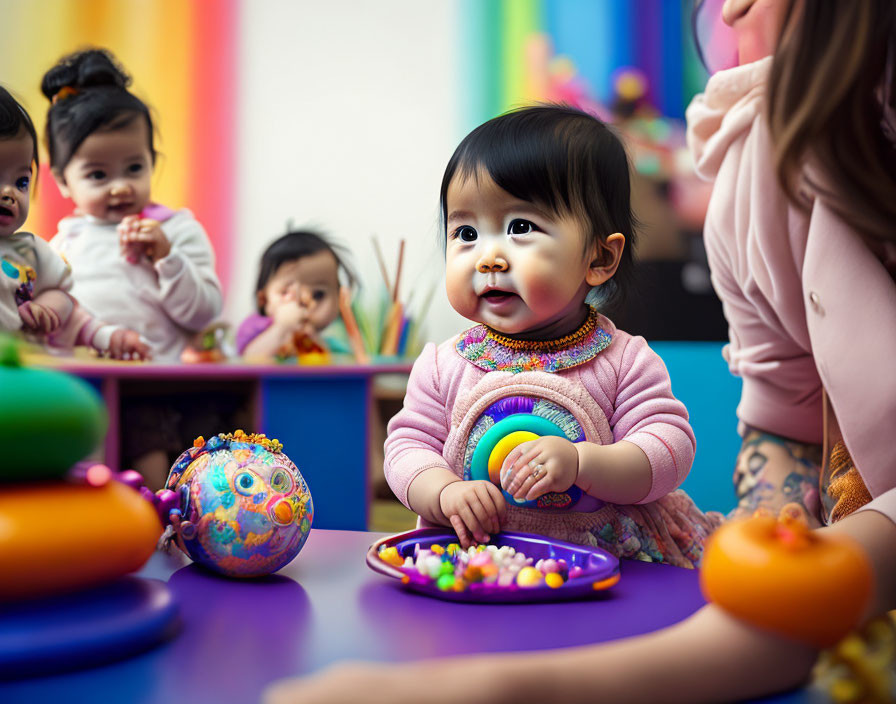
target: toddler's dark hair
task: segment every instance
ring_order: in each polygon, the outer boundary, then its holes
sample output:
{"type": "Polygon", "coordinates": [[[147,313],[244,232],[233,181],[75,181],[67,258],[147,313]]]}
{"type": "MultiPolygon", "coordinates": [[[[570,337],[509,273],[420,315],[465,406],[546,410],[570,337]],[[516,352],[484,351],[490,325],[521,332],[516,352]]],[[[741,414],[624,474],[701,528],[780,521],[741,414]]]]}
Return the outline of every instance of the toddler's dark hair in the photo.
{"type": "Polygon", "coordinates": [[[63,57],[42,77],[41,90],[51,104],[47,114],[46,137],[51,166],[57,174],[61,173],[84,140],[97,130],[115,130],[128,126],[136,119],[145,119],[148,128],[149,150],[154,164],[156,157],[153,140],[154,128],[150,112],[146,104],[127,90],[132,80],[110,52],[104,49],[87,49],[63,57]]]}
{"type": "Polygon", "coordinates": [[[35,180],[39,163],[38,142],[35,128],[31,119],[27,112],[17,100],[4,87],[0,85],[0,139],[11,139],[16,137],[23,128],[31,138],[33,145],[33,155],[32,160],[35,167],[35,180]]]}
{"type": "Polygon", "coordinates": [[[477,178],[480,169],[484,170],[500,188],[517,198],[532,203],[555,213],[573,216],[585,223],[585,254],[596,244],[617,231],[625,236],[626,242],[616,274],[598,289],[599,304],[604,311],[620,302],[634,270],[635,221],[631,211],[629,162],[623,144],[610,128],[597,118],[571,107],[556,105],[538,105],[515,110],[492,119],[473,130],[458,146],[448,164],[441,185],[440,198],[443,244],[447,235],[447,190],[454,177],[477,178]]]}
{"type": "MultiPolygon", "coordinates": [[[[350,287],[354,286],[357,280],[355,273],[347,264],[347,253],[343,247],[332,244],[322,235],[313,231],[297,230],[290,230],[269,245],[262,255],[259,274],[256,287],[256,293],[262,291],[276,272],[283,264],[300,259],[324,251],[330,252],[336,260],[338,269],[344,274],[350,287]]],[[[264,307],[258,304],[257,309],[259,314],[264,314],[264,307]]]]}

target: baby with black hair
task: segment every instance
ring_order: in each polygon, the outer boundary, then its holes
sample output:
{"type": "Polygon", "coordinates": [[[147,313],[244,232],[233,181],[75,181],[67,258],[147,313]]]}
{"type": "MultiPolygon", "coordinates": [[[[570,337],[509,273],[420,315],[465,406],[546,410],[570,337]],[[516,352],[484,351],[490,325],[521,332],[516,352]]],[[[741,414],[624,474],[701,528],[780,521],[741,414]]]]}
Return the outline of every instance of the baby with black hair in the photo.
{"type": "Polygon", "coordinates": [[[3,274],[0,278],[0,330],[24,332],[32,338],[55,348],[69,349],[76,345],[88,346],[103,354],[118,358],[143,358],[149,350],[134,331],[97,321],[69,295],[73,284],[69,264],[41,239],[28,232],[18,231],[27,218],[33,181],[39,160],[36,132],[29,115],[4,87],[0,87],[0,264],[3,274]]]}
{"type": "Polygon", "coordinates": [[[22,330],[44,336],[56,331],[71,315],[73,304],[67,293],[72,284],[70,268],[44,241],[30,233],[18,231],[28,217],[32,179],[39,160],[36,132],[29,115],[4,87],[0,87],[0,264],[3,274],[0,278],[0,330],[13,331],[22,330]]]}
{"type": "MultiPolygon", "coordinates": [[[[195,333],[212,323],[222,310],[222,296],[212,246],[201,224],[185,209],[173,210],[151,200],[151,181],[156,158],[153,120],[148,106],[128,89],[130,77],[106,49],[86,49],[61,58],[43,77],[41,90],[50,103],[47,115],[46,137],[52,173],[63,195],[73,201],[76,213],[61,220],[51,245],[71,263],[74,284],[71,291],[83,306],[109,323],[132,326],[148,344],[154,361],[177,362],[195,333]]],[[[122,406],[122,446],[124,462],[142,473],[151,489],[161,488],[172,460],[197,434],[188,431],[187,422],[206,417],[202,432],[213,433],[228,426],[223,405],[186,396],[179,400],[140,398],[122,406]]]]}
{"type": "Polygon", "coordinates": [[[666,367],[644,340],[617,329],[603,313],[624,292],[631,269],[635,231],[629,196],[629,163],[621,141],[600,120],[572,108],[538,105],[502,115],[480,126],[463,140],[447,165],[440,192],[448,299],[455,310],[478,324],[440,345],[429,344],[413,366],[403,409],[390,421],[385,449],[385,475],[396,496],[426,523],[453,527],[463,547],[488,541],[498,530],[519,530],[601,547],[619,556],[692,567],[700,561],[705,539],[722,517],[701,513],[686,494],[676,490],[691,468],[696,444],[684,405],[673,396],[666,367]]]}
{"type": "Polygon", "coordinates": [[[151,201],[151,179],[156,158],[153,121],[147,105],[127,89],[131,79],[108,51],[90,48],[64,57],[43,76],[41,90],[50,102],[47,118],[46,136],[52,173],[63,195],[75,203],[75,214],[60,221],[52,246],[72,264],[73,294],[85,307],[108,322],[132,327],[148,342],[155,360],[176,361],[194,333],[209,325],[221,311],[222,297],[214,266],[214,253],[205,231],[187,209],[175,211],[151,201]]]}
{"type": "Polygon", "coordinates": [[[316,347],[322,350],[340,353],[349,353],[340,338],[322,334],[339,316],[340,272],[350,286],[356,279],[336,247],[319,234],[311,231],[290,231],[271,243],[262,256],[255,297],[257,311],[245,319],[239,328],[236,338],[238,352],[248,358],[266,359],[294,356],[303,349],[310,350],[316,347]]]}

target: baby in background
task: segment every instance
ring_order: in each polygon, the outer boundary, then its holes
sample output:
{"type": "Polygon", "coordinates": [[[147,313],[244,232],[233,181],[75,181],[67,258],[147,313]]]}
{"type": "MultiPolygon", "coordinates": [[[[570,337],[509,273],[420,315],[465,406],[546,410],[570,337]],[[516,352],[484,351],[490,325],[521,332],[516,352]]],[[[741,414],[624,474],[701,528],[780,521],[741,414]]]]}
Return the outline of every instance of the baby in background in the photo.
{"type": "Polygon", "coordinates": [[[3,274],[0,278],[0,329],[11,332],[20,330],[54,347],[70,348],[76,345],[90,346],[99,352],[117,358],[145,356],[148,350],[135,332],[115,326],[107,325],[95,319],[71,298],[72,278],[69,264],[41,239],[30,233],[18,231],[28,217],[33,173],[39,162],[36,132],[29,115],[7,90],[0,86],[0,264],[3,274]]]}
{"type": "Polygon", "coordinates": [[[59,222],[58,233],[50,244],[72,264],[73,294],[88,309],[110,323],[132,326],[150,345],[155,360],[176,362],[192,335],[212,322],[221,311],[222,297],[214,266],[214,252],[203,228],[186,208],[176,211],[151,201],[151,180],[156,158],[153,123],[148,107],[127,89],[131,79],[106,50],[90,49],[64,57],[43,76],[42,91],[49,101],[46,132],[51,169],[63,195],[73,201],[77,212],[59,222]]]}
{"type": "Polygon", "coordinates": [[[66,293],[71,287],[70,267],[44,241],[30,233],[18,231],[28,217],[32,174],[38,163],[38,150],[36,134],[32,121],[23,108],[4,88],[0,87],[0,261],[3,273],[0,283],[0,329],[14,331],[22,329],[40,335],[52,334],[72,314],[73,302],[66,293]]]}
{"type": "Polygon", "coordinates": [[[236,336],[237,351],[246,358],[269,359],[294,356],[303,351],[311,351],[316,347],[322,350],[343,353],[350,352],[339,339],[323,332],[339,317],[340,271],[350,285],[356,279],[343,258],[323,236],[309,231],[291,231],[276,240],[267,248],[262,256],[256,290],[256,312],[247,317],[240,326],[236,336]]]}

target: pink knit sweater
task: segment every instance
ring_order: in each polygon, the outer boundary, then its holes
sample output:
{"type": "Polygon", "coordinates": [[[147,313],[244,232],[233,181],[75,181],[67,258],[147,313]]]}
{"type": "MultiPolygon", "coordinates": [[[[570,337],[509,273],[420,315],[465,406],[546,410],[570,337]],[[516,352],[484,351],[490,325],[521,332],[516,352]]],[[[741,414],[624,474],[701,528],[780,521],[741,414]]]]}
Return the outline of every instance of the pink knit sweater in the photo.
{"type": "MultiPolygon", "coordinates": [[[[456,348],[457,337],[440,345],[428,344],[412,368],[403,408],[389,423],[385,451],[385,477],[396,496],[407,506],[408,487],[418,474],[434,467],[445,467],[462,477],[461,458],[467,434],[484,400],[516,395],[542,396],[570,410],[584,426],[587,440],[604,444],[624,440],[638,445],[649,458],[653,475],[652,489],[641,503],[653,502],[675,489],[686,478],[695,454],[695,440],[684,405],[672,395],[669,376],[661,359],[648,346],[644,339],[616,330],[610,321],[599,315],[599,326],[613,337],[610,345],[589,362],[555,372],[531,371],[516,373],[484,370],[463,358],[456,348]]],[[[543,533],[556,516],[542,511],[540,520],[527,522],[526,529],[543,533]]]]}
{"type": "Polygon", "coordinates": [[[699,176],[715,181],[704,230],[713,283],[722,301],[729,326],[730,342],[725,352],[732,372],[743,377],[743,392],[737,415],[746,424],[800,441],[818,443],[822,441],[822,383],[829,394],[846,444],[874,500],[870,506],[896,520],[896,460],[891,437],[896,425],[896,369],[892,360],[896,344],[896,286],[887,266],[896,262],[893,246],[873,254],[853,229],[812,193],[804,191],[806,210],[793,206],[779,186],[774,172],[771,137],[764,113],[770,57],[757,62],[717,73],[709,80],[705,93],[696,97],[687,111],[688,138],[699,176]]]}

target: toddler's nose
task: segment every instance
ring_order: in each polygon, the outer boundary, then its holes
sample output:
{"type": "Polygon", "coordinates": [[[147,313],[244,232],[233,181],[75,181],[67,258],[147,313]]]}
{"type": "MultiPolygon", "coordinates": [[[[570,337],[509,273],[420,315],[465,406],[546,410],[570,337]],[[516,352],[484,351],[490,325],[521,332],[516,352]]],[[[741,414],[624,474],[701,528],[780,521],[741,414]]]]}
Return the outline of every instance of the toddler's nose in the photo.
{"type": "Polygon", "coordinates": [[[487,254],[480,258],[476,265],[477,271],[481,273],[503,272],[508,270],[509,264],[506,259],[500,256],[492,254],[487,254]]]}
{"type": "Polygon", "coordinates": [[[299,299],[300,304],[307,308],[311,308],[314,302],[313,297],[311,291],[307,288],[303,287],[300,292],[299,299]]]}
{"type": "Polygon", "coordinates": [[[114,182],[110,189],[110,195],[114,197],[119,196],[128,195],[131,190],[130,186],[126,183],[118,182],[114,182]]]}

